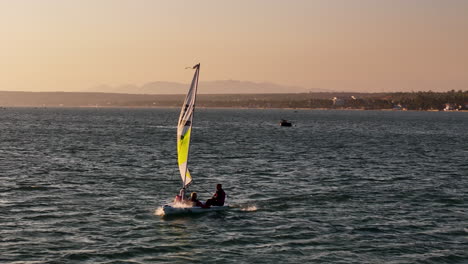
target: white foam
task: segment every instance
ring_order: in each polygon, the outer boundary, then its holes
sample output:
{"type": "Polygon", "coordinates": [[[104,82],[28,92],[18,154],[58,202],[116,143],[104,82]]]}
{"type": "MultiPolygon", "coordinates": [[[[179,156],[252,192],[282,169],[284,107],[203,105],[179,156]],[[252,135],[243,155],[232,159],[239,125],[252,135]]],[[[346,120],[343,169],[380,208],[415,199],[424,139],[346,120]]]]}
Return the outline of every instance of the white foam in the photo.
{"type": "Polygon", "coordinates": [[[255,205],[251,205],[246,207],[241,208],[241,211],[257,211],[257,207],[255,205]]]}
{"type": "Polygon", "coordinates": [[[160,216],[164,215],[164,211],[162,207],[160,207],[156,209],[154,213],[156,215],[160,216]]]}
{"type": "MultiPolygon", "coordinates": [[[[189,204],[185,203],[174,203],[169,205],[172,207],[175,208],[193,208],[193,206],[189,204]]],[[[160,207],[156,209],[154,213],[156,215],[161,216],[165,215],[165,213],[163,207],[160,207]]]]}
{"type": "Polygon", "coordinates": [[[172,207],[177,208],[191,208],[194,206],[190,204],[192,203],[175,203],[171,205],[172,207]]]}

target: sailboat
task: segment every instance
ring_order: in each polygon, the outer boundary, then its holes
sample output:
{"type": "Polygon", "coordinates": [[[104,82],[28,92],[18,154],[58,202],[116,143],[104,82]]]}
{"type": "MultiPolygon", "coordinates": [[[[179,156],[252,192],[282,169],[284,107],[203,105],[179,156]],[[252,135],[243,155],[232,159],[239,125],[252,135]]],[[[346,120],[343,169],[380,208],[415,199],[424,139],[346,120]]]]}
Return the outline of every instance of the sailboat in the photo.
{"type": "Polygon", "coordinates": [[[194,206],[188,205],[182,200],[186,199],[186,190],[192,182],[192,176],[188,170],[188,166],[191,136],[195,106],[196,96],[197,92],[200,68],[200,63],[192,67],[195,71],[188,93],[184,101],[179,117],[177,129],[177,141],[178,163],[179,170],[182,182],[182,187],[173,204],[167,204],[162,207],[163,215],[168,215],[190,213],[198,213],[212,211],[224,210],[228,208],[228,205],[220,206],[212,206],[208,208],[204,208],[199,206],[194,206]]]}

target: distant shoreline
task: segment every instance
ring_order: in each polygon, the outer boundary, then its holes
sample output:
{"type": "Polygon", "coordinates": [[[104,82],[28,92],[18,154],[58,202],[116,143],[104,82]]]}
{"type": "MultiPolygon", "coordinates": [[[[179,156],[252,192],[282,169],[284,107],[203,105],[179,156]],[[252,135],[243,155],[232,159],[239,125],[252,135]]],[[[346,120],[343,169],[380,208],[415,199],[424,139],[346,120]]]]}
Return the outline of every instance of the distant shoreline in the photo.
{"type": "MultiPolygon", "coordinates": [[[[298,94],[294,93],[286,94],[215,94],[211,95],[201,94],[197,96],[197,108],[242,109],[284,109],[307,110],[352,110],[417,111],[439,111],[443,110],[456,111],[468,111],[468,91],[451,91],[444,93],[429,92],[395,93],[308,93],[298,94]]],[[[0,107],[54,107],[109,108],[181,108],[185,95],[152,95],[130,94],[54,92],[0,92],[0,107]]]]}
{"type": "MultiPolygon", "coordinates": [[[[260,107],[256,108],[252,107],[197,107],[197,109],[225,109],[248,110],[296,110],[305,111],[309,110],[328,111],[374,111],[397,112],[468,112],[468,110],[451,110],[447,111],[439,110],[404,110],[382,109],[357,109],[335,108],[270,108],[264,108],[260,107]]],[[[4,110],[10,108],[22,108],[45,109],[71,109],[75,108],[88,109],[153,109],[181,109],[177,106],[96,106],[32,106],[12,106],[4,107],[0,106],[0,110],[4,110]]]]}

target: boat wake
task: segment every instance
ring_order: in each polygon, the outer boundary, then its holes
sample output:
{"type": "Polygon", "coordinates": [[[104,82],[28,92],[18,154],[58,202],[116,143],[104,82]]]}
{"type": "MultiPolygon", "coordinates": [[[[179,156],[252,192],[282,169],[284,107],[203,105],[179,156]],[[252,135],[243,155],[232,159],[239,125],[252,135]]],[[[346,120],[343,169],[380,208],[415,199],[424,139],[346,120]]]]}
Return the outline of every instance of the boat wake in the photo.
{"type": "Polygon", "coordinates": [[[250,212],[259,210],[258,209],[257,206],[253,205],[248,205],[250,206],[241,206],[240,209],[242,211],[246,211],[250,212]]]}
{"type": "Polygon", "coordinates": [[[246,212],[254,212],[258,210],[258,209],[257,205],[249,204],[230,204],[229,206],[232,208],[236,208],[236,210],[238,210],[246,212]]]}

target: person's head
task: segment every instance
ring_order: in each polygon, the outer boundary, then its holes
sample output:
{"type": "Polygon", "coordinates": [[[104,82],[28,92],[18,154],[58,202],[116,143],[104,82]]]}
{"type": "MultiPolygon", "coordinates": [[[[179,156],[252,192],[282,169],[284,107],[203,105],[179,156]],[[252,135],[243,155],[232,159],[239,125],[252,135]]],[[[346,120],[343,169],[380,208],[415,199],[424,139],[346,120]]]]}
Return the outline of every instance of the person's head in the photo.
{"type": "Polygon", "coordinates": [[[192,192],[190,197],[191,199],[192,200],[197,199],[197,193],[196,192],[192,192]]]}
{"type": "Polygon", "coordinates": [[[222,184],[217,184],[216,187],[217,190],[221,190],[222,188],[222,184]]]}

